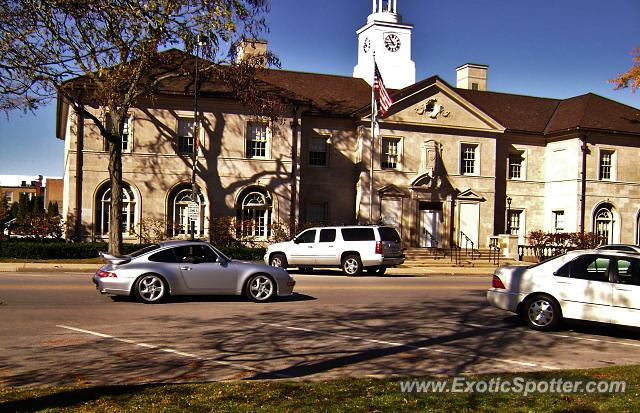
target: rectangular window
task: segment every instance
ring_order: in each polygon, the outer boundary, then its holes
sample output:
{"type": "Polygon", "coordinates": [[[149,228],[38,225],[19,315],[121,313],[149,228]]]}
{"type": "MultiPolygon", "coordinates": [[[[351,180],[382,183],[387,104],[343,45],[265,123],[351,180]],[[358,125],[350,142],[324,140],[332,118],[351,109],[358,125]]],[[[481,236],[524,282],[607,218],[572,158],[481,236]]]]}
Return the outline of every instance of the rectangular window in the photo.
{"type": "MultiPolygon", "coordinates": [[[[125,116],[122,121],[121,126],[122,133],[121,140],[121,148],[122,152],[130,152],[130,116],[125,116]]],[[[106,127],[109,132],[112,128],[113,122],[111,115],[107,113],[106,120],[106,127]]],[[[104,151],[108,151],[108,147],[105,139],[104,146],[104,151]]]]}
{"type": "Polygon", "coordinates": [[[250,123],[247,127],[247,158],[267,158],[268,130],[268,126],[265,124],[250,123]]]}
{"type": "Polygon", "coordinates": [[[522,168],[524,159],[522,152],[517,153],[513,153],[509,154],[508,159],[508,175],[509,179],[522,179],[522,168]]]}
{"type": "Polygon", "coordinates": [[[5,198],[9,205],[12,203],[13,203],[13,192],[10,191],[5,193],[5,198]]]}
{"type": "Polygon", "coordinates": [[[520,228],[521,224],[521,211],[518,211],[510,210],[508,218],[510,226],[510,234],[513,235],[518,235],[519,233],[520,228]]]}
{"type": "Polygon", "coordinates": [[[309,142],[309,164],[315,166],[327,166],[327,150],[328,146],[326,137],[312,137],[309,142]]]}
{"type": "Polygon", "coordinates": [[[477,164],[478,160],[477,151],[478,153],[478,145],[470,144],[461,144],[461,175],[474,175],[478,174],[478,169],[479,169],[477,164]]]}
{"type": "Polygon", "coordinates": [[[399,149],[400,145],[400,139],[394,138],[382,138],[382,149],[381,156],[382,154],[381,165],[382,169],[398,169],[399,164],[400,160],[400,153],[399,149]]]}
{"type": "Polygon", "coordinates": [[[600,156],[600,180],[610,180],[614,179],[613,171],[614,151],[601,151],[600,156]]]}
{"type": "Polygon", "coordinates": [[[194,119],[178,119],[178,140],[177,144],[178,154],[193,154],[195,146],[195,123],[194,119]]]}
{"type": "Polygon", "coordinates": [[[564,232],[565,230],[564,217],[564,211],[553,211],[554,231],[557,232],[564,232]]]}

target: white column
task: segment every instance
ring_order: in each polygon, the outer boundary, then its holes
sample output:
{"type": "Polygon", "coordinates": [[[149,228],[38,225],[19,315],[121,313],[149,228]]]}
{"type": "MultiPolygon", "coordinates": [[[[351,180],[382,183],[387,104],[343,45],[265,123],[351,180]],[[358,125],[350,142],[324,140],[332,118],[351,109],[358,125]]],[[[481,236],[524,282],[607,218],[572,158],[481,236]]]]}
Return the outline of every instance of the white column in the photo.
{"type": "Polygon", "coordinates": [[[376,13],[376,0],[372,0],[373,7],[372,12],[372,13],[376,13]]]}
{"type": "Polygon", "coordinates": [[[378,0],[378,11],[376,12],[382,12],[383,6],[383,0],[378,0]]]}
{"type": "Polygon", "coordinates": [[[393,2],[393,8],[392,12],[395,13],[397,13],[397,0],[392,0],[393,2]]]}

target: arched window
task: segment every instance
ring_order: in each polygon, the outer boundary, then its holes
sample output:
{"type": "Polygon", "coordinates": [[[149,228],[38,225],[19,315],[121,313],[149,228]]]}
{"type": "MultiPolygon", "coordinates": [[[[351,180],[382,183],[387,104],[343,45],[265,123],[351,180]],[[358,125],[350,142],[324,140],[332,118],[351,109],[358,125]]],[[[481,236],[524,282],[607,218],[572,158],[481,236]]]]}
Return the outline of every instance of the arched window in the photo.
{"type": "Polygon", "coordinates": [[[613,233],[615,220],[611,208],[608,206],[601,206],[596,212],[594,216],[594,223],[595,233],[602,242],[607,243],[613,243],[613,233]]]}
{"type": "MultiPolygon", "coordinates": [[[[107,183],[98,191],[96,201],[96,235],[99,237],[107,237],[109,233],[109,229],[111,205],[111,188],[107,183]]],[[[123,183],[122,206],[122,232],[125,236],[133,234],[137,224],[137,220],[136,209],[137,205],[134,193],[128,184],[123,183]]]]}
{"type": "MultiPolygon", "coordinates": [[[[189,219],[188,208],[190,203],[194,201],[193,193],[191,187],[181,186],[172,192],[169,201],[169,233],[174,236],[191,234],[191,220],[189,219]]],[[[198,200],[200,208],[197,218],[194,222],[194,236],[200,236],[202,232],[202,216],[204,201],[201,193],[198,200]]]]}
{"type": "Polygon", "coordinates": [[[239,203],[237,207],[237,215],[240,222],[241,233],[242,237],[260,240],[265,240],[270,236],[271,212],[271,200],[268,194],[258,189],[253,189],[244,192],[239,199],[239,203]]]}

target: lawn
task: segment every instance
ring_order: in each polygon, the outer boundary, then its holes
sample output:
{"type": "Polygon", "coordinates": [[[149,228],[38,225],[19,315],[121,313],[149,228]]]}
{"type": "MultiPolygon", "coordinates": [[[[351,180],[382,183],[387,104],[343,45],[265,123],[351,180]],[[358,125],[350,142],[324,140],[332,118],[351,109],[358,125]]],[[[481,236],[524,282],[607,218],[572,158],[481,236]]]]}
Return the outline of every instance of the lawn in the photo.
{"type": "Polygon", "coordinates": [[[130,411],[174,412],[181,411],[206,412],[319,412],[412,412],[416,411],[437,412],[574,412],[640,412],[640,366],[582,370],[545,372],[514,375],[468,376],[468,380],[485,381],[498,378],[503,381],[521,377],[527,381],[576,380],[586,382],[593,380],[627,381],[626,392],[614,394],[566,394],[538,393],[524,397],[521,393],[498,394],[489,392],[479,393],[401,393],[399,379],[346,379],[327,381],[254,381],[189,384],[62,388],[0,388],[0,412],[25,411],[113,412],[130,411]]]}

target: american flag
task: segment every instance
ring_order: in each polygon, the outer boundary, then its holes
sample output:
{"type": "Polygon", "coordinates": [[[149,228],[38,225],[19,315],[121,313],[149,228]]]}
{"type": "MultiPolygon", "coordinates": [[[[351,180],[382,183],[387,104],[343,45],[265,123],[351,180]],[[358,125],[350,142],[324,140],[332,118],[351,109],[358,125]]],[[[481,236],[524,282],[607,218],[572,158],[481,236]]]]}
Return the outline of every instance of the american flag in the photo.
{"type": "Polygon", "coordinates": [[[393,103],[393,101],[390,96],[384,85],[384,83],[377,65],[377,63],[374,63],[374,76],[373,85],[376,103],[379,111],[382,116],[385,116],[389,108],[393,103]]]}

